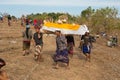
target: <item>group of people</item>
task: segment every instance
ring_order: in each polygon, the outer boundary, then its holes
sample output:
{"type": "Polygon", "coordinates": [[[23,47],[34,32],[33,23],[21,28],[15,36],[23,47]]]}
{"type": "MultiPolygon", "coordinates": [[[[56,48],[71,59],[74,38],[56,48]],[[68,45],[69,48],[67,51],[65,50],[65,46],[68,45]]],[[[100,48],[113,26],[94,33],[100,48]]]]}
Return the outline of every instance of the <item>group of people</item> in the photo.
{"type": "MultiPolygon", "coordinates": [[[[61,62],[66,63],[66,66],[69,70],[69,56],[68,56],[69,54],[73,56],[73,46],[75,46],[74,39],[75,38],[71,35],[66,35],[66,36],[62,34],[60,30],[56,30],[55,32],[56,38],[56,54],[54,54],[53,59],[56,64],[54,68],[58,69],[59,67],[58,62],[61,62]]],[[[35,55],[34,53],[35,60],[39,62],[43,58],[42,55],[41,50],[42,52],[43,44],[43,39],[42,41],[43,37],[43,32],[39,29],[41,28],[37,27],[35,29],[36,31],[33,36],[33,42],[35,46],[35,55]]],[[[30,28],[28,30],[28,39],[27,36],[27,32],[26,34],[27,28],[26,31],[24,33],[23,38],[24,36],[23,43],[23,56],[27,55],[28,53],[29,55],[30,43],[32,42],[30,42],[32,38],[32,36],[30,28]]],[[[89,52],[86,46],[90,46],[86,44],[88,44],[87,41],[86,41],[83,47],[83,51],[86,56],[86,58],[90,58],[90,50],[89,52]],[[88,56],[87,54],[88,52],[88,56]]],[[[2,71],[0,71],[0,80],[9,80],[6,78],[8,78],[6,74],[6,72],[2,71]]],[[[2,59],[0,59],[0,68],[1,68],[6,65],[5,61],[2,59]]],[[[87,40],[88,36],[87,38],[87,34],[84,39],[87,40]]]]}
{"type": "MultiPolygon", "coordinates": [[[[33,34],[32,35],[32,30],[30,29],[30,25],[28,20],[26,18],[26,29],[23,33],[23,56],[24,56],[30,53],[30,47],[31,41],[32,41],[35,48],[34,55],[35,60],[39,62],[42,61],[43,61],[42,53],[43,45],[43,33],[46,33],[46,31],[42,30],[41,27],[42,27],[41,25],[37,25],[36,20],[34,21],[35,23],[34,27],[36,32],[33,34]]],[[[56,35],[56,53],[53,57],[53,59],[56,64],[55,68],[58,68],[58,62],[62,62],[67,64],[67,68],[69,65],[69,54],[70,56],[71,57],[72,57],[74,52],[73,49],[75,48],[73,48],[75,45],[74,39],[73,35],[67,35],[61,34],[63,33],[59,30],[57,30],[53,33],[56,35]]],[[[89,33],[87,32],[86,31],[85,35],[82,36],[81,43],[82,43],[81,48],[83,52],[86,57],[86,60],[89,61],[90,61],[90,57],[92,42],[90,40],[89,33]]]]}
{"type": "MultiPolygon", "coordinates": [[[[11,15],[7,15],[6,18],[7,18],[8,26],[11,26],[11,22],[12,18],[11,15]]],[[[0,22],[4,22],[4,16],[0,16],[0,22]]]]}
{"type": "Polygon", "coordinates": [[[40,61],[42,58],[41,51],[42,53],[43,44],[43,42],[42,38],[43,40],[43,35],[44,31],[40,30],[41,26],[39,25],[35,25],[35,27],[34,27],[36,32],[33,34],[31,29],[30,28],[30,24],[29,19],[26,19],[25,21],[26,27],[25,31],[23,33],[23,56],[24,56],[30,53],[30,45],[32,41],[35,47],[35,55],[34,53],[35,60],[40,61]]]}
{"type": "Polygon", "coordinates": [[[2,71],[2,66],[3,68],[6,64],[6,62],[2,59],[0,57],[0,80],[8,80],[8,78],[7,74],[3,69],[2,71]]]}
{"type": "MultiPolygon", "coordinates": [[[[42,58],[43,42],[43,34],[48,32],[41,29],[42,25],[37,25],[37,22],[34,26],[36,27],[34,27],[36,32],[33,34],[31,29],[30,28],[30,23],[28,18],[26,18],[25,22],[26,28],[25,26],[25,31],[24,31],[22,36],[23,38],[23,56],[25,56],[29,54],[30,52],[30,48],[31,42],[33,42],[34,48],[35,49],[34,53],[34,57],[35,61],[40,62],[44,60],[43,56],[42,58]]],[[[54,68],[57,69],[59,68],[59,64],[58,63],[60,62],[65,63],[67,68],[69,68],[69,54],[72,59],[74,52],[74,48],[73,48],[75,45],[74,37],[73,35],[69,35],[61,34],[63,33],[59,30],[57,30],[53,33],[56,35],[56,53],[52,56],[54,57],[52,57],[55,63],[56,63],[54,68]]],[[[86,57],[86,60],[90,62],[90,57],[92,42],[90,40],[89,32],[86,32],[84,36],[83,34],[81,38],[81,44],[80,42],[81,48],[81,49],[86,57]]],[[[7,80],[7,76],[5,72],[4,71],[0,71],[0,80],[7,80]],[[6,79],[3,79],[4,78],[6,79]]],[[[0,59],[0,69],[7,64],[5,62],[3,59],[0,59]]]]}
{"type": "Polygon", "coordinates": [[[117,35],[113,36],[110,36],[110,38],[107,43],[107,46],[111,47],[114,46],[114,47],[118,46],[118,39],[117,35]]]}

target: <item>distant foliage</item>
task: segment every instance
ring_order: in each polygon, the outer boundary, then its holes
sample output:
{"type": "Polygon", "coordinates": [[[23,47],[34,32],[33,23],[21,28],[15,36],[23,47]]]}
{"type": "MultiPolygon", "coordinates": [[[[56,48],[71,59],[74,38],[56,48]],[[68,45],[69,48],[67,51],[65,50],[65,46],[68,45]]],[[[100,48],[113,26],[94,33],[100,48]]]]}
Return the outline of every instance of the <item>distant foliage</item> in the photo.
{"type": "Polygon", "coordinates": [[[67,23],[71,23],[82,24],[86,24],[89,28],[91,32],[95,32],[95,33],[103,31],[108,32],[110,32],[115,29],[120,29],[120,17],[119,19],[120,15],[118,18],[118,11],[117,9],[108,7],[104,8],[96,9],[97,10],[90,8],[92,7],[88,7],[88,8],[84,10],[79,14],[81,15],[75,16],[71,15],[68,13],[53,13],[55,12],[49,13],[43,13],[31,14],[26,17],[28,17],[33,20],[36,19],[40,20],[38,19],[46,20],[46,19],[52,22],[56,22],[59,19],[63,19],[63,18],[67,19],[67,23]]]}
{"type": "Polygon", "coordinates": [[[69,18],[67,19],[68,21],[67,22],[69,23],[76,22],[77,18],[76,16],[73,16],[67,13],[41,13],[43,14],[38,13],[36,14],[31,14],[26,16],[31,19],[33,20],[36,19],[40,20],[38,19],[47,20],[45,19],[52,21],[52,22],[56,22],[57,20],[61,18],[66,18],[64,19],[69,18]]]}

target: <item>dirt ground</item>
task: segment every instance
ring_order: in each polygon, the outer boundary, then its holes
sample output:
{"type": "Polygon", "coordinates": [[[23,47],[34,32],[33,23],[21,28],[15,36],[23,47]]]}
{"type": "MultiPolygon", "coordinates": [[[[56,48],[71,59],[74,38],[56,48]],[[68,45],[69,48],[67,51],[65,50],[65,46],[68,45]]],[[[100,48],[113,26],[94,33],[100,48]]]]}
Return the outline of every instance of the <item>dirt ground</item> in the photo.
{"type": "Polygon", "coordinates": [[[22,38],[21,36],[23,29],[24,31],[23,27],[20,26],[20,22],[13,22],[11,27],[7,26],[7,24],[5,23],[0,23],[0,58],[6,59],[5,60],[7,64],[3,69],[6,71],[10,79],[11,80],[120,80],[120,48],[119,46],[114,48],[114,47],[111,48],[106,46],[106,40],[100,37],[101,38],[97,39],[97,42],[93,44],[94,46],[91,54],[92,58],[90,63],[85,61],[85,57],[82,53],[78,47],[79,43],[79,36],[73,36],[75,37],[75,41],[74,54],[73,58],[70,58],[70,69],[66,69],[64,64],[61,64],[60,62],[60,68],[58,69],[54,69],[54,63],[52,59],[52,56],[55,52],[56,47],[55,42],[55,36],[45,36],[44,34],[44,47],[43,52],[44,62],[41,62],[39,65],[36,61],[35,63],[33,56],[34,52],[34,48],[31,44],[31,54],[26,56],[22,56],[22,38]]]}

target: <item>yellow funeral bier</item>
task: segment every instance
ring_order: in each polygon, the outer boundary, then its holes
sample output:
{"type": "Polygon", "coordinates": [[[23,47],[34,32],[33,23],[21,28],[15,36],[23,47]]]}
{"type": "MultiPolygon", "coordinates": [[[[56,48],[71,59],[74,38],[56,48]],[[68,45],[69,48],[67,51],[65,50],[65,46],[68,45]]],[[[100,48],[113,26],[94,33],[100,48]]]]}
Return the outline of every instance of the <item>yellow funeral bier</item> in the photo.
{"type": "Polygon", "coordinates": [[[89,31],[86,25],[82,25],[72,24],[67,24],[61,23],[63,24],[55,23],[46,22],[43,26],[42,29],[54,32],[57,30],[59,30],[63,33],[61,34],[74,34],[81,35],[85,34],[85,32],[89,31]]]}
{"type": "Polygon", "coordinates": [[[46,26],[49,28],[52,28],[50,27],[54,28],[63,29],[74,30],[78,30],[80,27],[80,25],[72,24],[63,24],[53,23],[47,22],[43,25],[46,26]]]}

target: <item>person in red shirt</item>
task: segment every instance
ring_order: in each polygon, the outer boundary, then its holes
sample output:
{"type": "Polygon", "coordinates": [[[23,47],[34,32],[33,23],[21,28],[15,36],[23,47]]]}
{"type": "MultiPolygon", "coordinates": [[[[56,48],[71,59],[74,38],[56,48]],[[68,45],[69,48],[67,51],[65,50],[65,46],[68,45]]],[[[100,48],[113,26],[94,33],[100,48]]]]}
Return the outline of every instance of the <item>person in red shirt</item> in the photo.
{"type": "Polygon", "coordinates": [[[33,22],[34,27],[38,26],[37,25],[37,20],[35,18],[33,22]]]}

